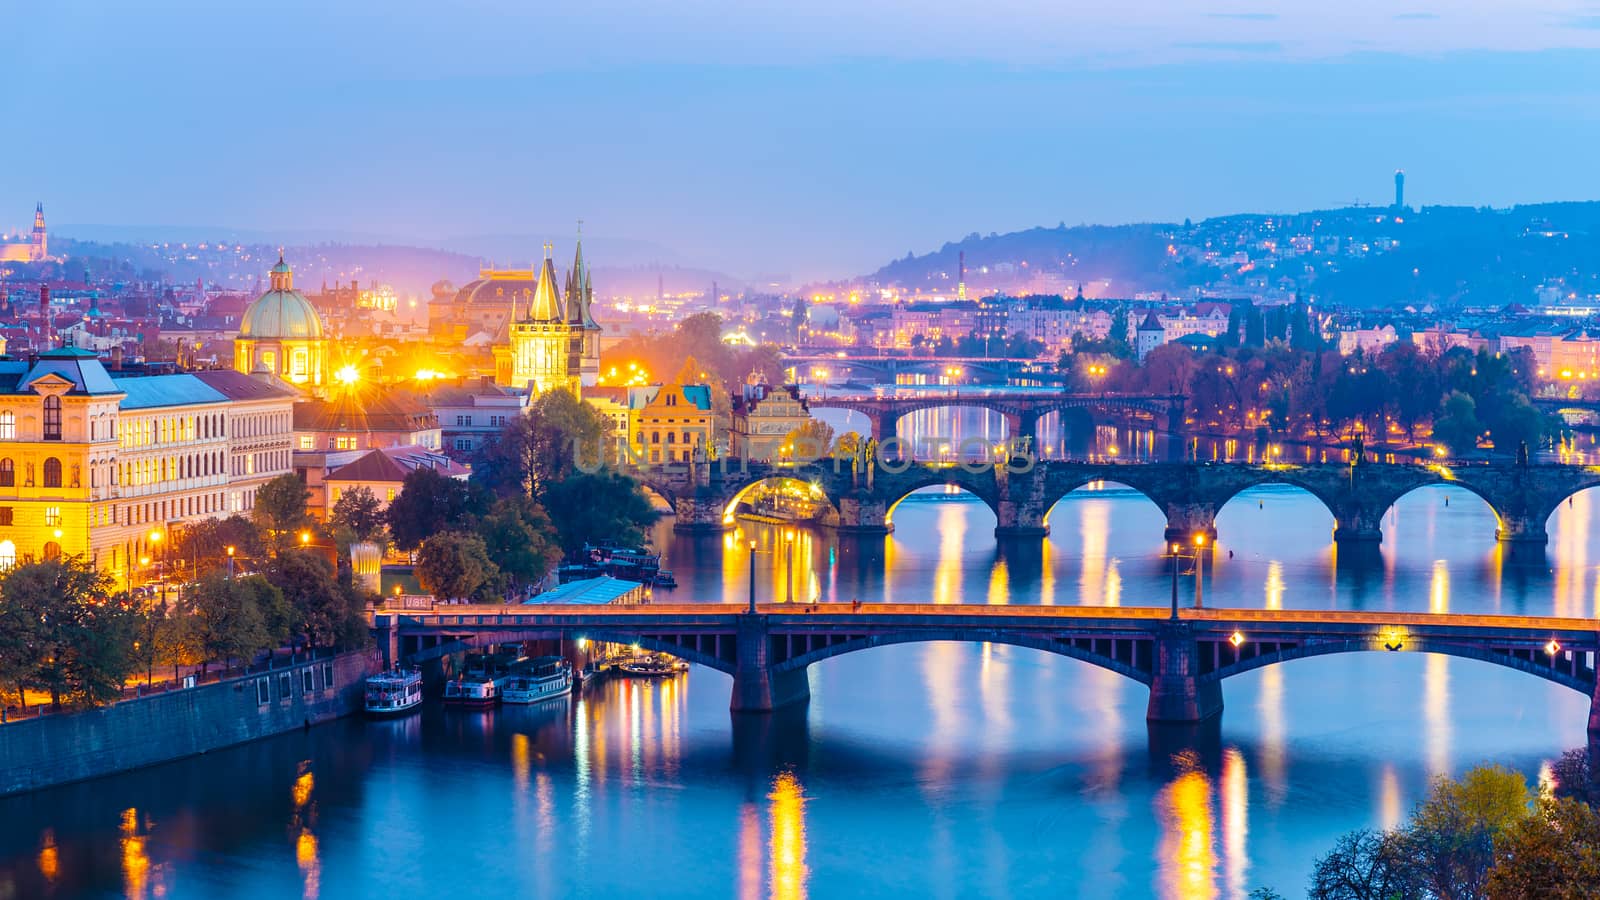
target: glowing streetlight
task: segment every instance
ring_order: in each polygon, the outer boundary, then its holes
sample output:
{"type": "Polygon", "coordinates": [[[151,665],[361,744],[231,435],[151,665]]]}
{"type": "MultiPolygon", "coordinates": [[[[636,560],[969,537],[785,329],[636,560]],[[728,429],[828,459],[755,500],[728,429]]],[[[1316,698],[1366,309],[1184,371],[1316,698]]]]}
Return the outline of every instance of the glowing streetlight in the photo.
{"type": "Polygon", "coordinates": [[[757,542],[752,538],[748,541],[749,557],[749,571],[748,614],[753,615],[757,613],[755,590],[755,557],[757,542]]]}
{"type": "Polygon", "coordinates": [[[348,364],[341,367],[334,372],[334,378],[340,384],[348,387],[357,383],[360,379],[360,374],[358,369],[353,365],[348,364]]]}
{"type": "Polygon", "coordinates": [[[231,580],[234,576],[234,560],[236,549],[234,545],[227,545],[226,550],[228,565],[228,578],[231,580]]]}
{"type": "Polygon", "coordinates": [[[311,540],[311,536],[309,531],[302,531],[299,535],[299,539],[302,546],[308,546],[311,540]]]}
{"type": "Polygon", "coordinates": [[[1229,638],[1229,642],[1236,650],[1244,643],[1245,639],[1241,632],[1235,630],[1229,638]]]}
{"type": "Polygon", "coordinates": [[[794,597],[793,551],[794,547],[794,531],[790,529],[785,531],[786,561],[786,601],[792,604],[794,597]]]}

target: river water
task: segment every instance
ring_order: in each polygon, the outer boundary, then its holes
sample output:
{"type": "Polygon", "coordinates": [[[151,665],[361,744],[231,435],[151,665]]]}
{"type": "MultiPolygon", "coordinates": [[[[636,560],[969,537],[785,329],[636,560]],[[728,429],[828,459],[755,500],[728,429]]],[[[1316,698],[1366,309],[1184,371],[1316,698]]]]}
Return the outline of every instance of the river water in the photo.
{"type": "MultiPolygon", "coordinates": [[[[1312,862],[1345,830],[1398,824],[1434,777],[1484,761],[1504,762],[1536,779],[1551,758],[1583,743],[1588,701],[1575,692],[1487,663],[1418,654],[1350,654],[1296,661],[1228,679],[1219,731],[1188,751],[1146,731],[1144,687],[1075,660],[1008,646],[937,643],[876,648],[812,666],[810,706],[755,726],[730,724],[728,676],[699,668],[666,683],[617,682],[540,708],[466,714],[429,705],[419,716],[390,724],[350,720],[174,764],[0,802],[0,897],[248,898],[393,896],[654,897],[1241,897],[1259,885],[1300,897],[1312,862]]],[[[758,592],[772,598],[1019,604],[1149,605],[1167,602],[1171,578],[1160,554],[1163,517],[1150,501],[1107,484],[1073,493],[1053,508],[1047,540],[997,545],[992,512],[979,500],[935,490],[912,496],[895,509],[891,537],[856,541],[802,529],[790,547],[772,527],[748,524],[722,537],[655,536],[681,583],[672,600],[745,599],[749,538],[757,539],[758,592]]],[[[1314,498],[1290,488],[1268,487],[1240,495],[1220,512],[1214,568],[1207,568],[1204,603],[1224,607],[1437,611],[1596,616],[1600,598],[1600,493],[1581,493],[1551,518],[1549,566],[1521,567],[1502,561],[1489,508],[1464,490],[1438,486],[1410,493],[1389,513],[1378,558],[1340,559],[1331,541],[1332,518],[1314,498]]]]}

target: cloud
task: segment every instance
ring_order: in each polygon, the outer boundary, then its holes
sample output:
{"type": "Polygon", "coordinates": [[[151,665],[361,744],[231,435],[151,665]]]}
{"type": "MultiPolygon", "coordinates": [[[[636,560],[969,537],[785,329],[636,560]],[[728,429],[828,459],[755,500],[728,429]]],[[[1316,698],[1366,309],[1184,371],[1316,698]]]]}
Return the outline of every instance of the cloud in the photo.
{"type": "Polygon", "coordinates": [[[1206,14],[1208,18],[1228,20],[1247,21],[1276,21],[1281,17],[1275,13],[1253,12],[1211,12],[1206,14]]]}
{"type": "Polygon", "coordinates": [[[1174,43],[1172,47],[1179,49],[1214,51],[1223,51],[1243,53],[1271,53],[1278,52],[1284,49],[1284,45],[1277,41],[1195,41],[1174,43]]]}

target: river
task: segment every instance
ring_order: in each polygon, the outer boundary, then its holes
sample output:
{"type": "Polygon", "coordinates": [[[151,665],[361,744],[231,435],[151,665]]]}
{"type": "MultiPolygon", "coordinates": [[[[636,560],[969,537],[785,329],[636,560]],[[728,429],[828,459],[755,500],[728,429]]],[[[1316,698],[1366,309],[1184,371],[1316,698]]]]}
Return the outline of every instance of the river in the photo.
{"type": "MultiPolygon", "coordinates": [[[[1492,664],[1421,654],[1349,654],[1295,661],[1227,680],[1220,732],[1194,752],[1152,743],[1144,719],[1146,689],[1117,675],[1067,658],[1009,646],[937,643],[876,648],[812,666],[810,706],[757,727],[730,726],[728,676],[699,668],[666,683],[619,682],[541,708],[465,714],[430,705],[418,716],[391,724],[352,720],[156,768],[0,801],[0,897],[244,898],[393,896],[662,897],[1242,897],[1258,885],[1301,897],[1311,864],[1344,830],[1399,824],[1434,776],[1497,760],[1538,778],[1551,758],[1583,742],[1588,700],[1566,689],[1492,664]]],[[[992,511],[971,497],[930,490],[895,508],[893,535],[865,541],[800,530],[790,553],[774,528],[747,524],[722,537],[654,536],[681,583],[672,600],[745,599],[749,538],[758,540],[758,589],[764,596],[952,603],[1129,605],[1166,603],[1171,576],[1160,554],[1163,517],[1150,501],[1107,484],[1073,493],[1053,508],[1047,540],[997,545],[992,511]]],[[[1437,611],[1596,616],[1600,604],[1600,492],[1579,494],[1550,519],[1550,566],[1525,568],[1503,562],[1489,509],[1468,491],[1442,486],[1413,491],[1388,514],[1377,559],[1337,559],[1329,513],[1307,493],[1272,486],[1244,493],[1223,508],[1203,602],[1224,607],[1437,611]]]]}

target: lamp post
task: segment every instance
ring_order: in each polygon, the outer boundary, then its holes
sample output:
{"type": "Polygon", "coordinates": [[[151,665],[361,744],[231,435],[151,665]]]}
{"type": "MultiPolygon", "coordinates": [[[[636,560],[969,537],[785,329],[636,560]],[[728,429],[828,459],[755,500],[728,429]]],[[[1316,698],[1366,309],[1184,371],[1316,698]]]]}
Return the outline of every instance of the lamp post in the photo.
{"type": "Polygon", "coordinates": [[[756,598],[756,574],[755,559],[757,542],[753,538],[748,542],[749,556],[748,601],[748,615],[757,615],[756,598]]]}
{"type": "Polygon", "coordinates": [[[228,571],[228,579],[231,580],[234,578],[234,560],[236,549],[232,544],[226,547],[228,571]]]}
{"type": "Polygon", "coordinates": [[[1194,542],[1195,546],[1194,556],[1195,562],[1195,609],[1203,608],[1203,550],[1206,539],[1204,533],[1195,534],[1194,542]]]}
{"type": "Polygon", "coordinates": [[[1178,569],[1180,544],[1172,543],[1169,548],[1172,562],[1171,567],[1171,601],[1170,620],[1174,621],[1178,620],[1178,569]]]}
{"type": "MultiPolygon", "coordinates": [[[[161,550],[162,532],[157,529],[153,529],[149,534],[149,539],[155,550],[158,556],[156,567],[158,573],[163,574],[165,555],[161,550]]],[[[166,584],[162,582],[160,588],[160,593],[163,604],[166,602],[166,584]]]]}
{"type": "Polygon", "coordinates": [[[794,533],[792,529],[785,531],[786,563],[785,567],[786,579],[786,601],[792,604],[794,599],[793,547],[794,541],[794,533]]]}

